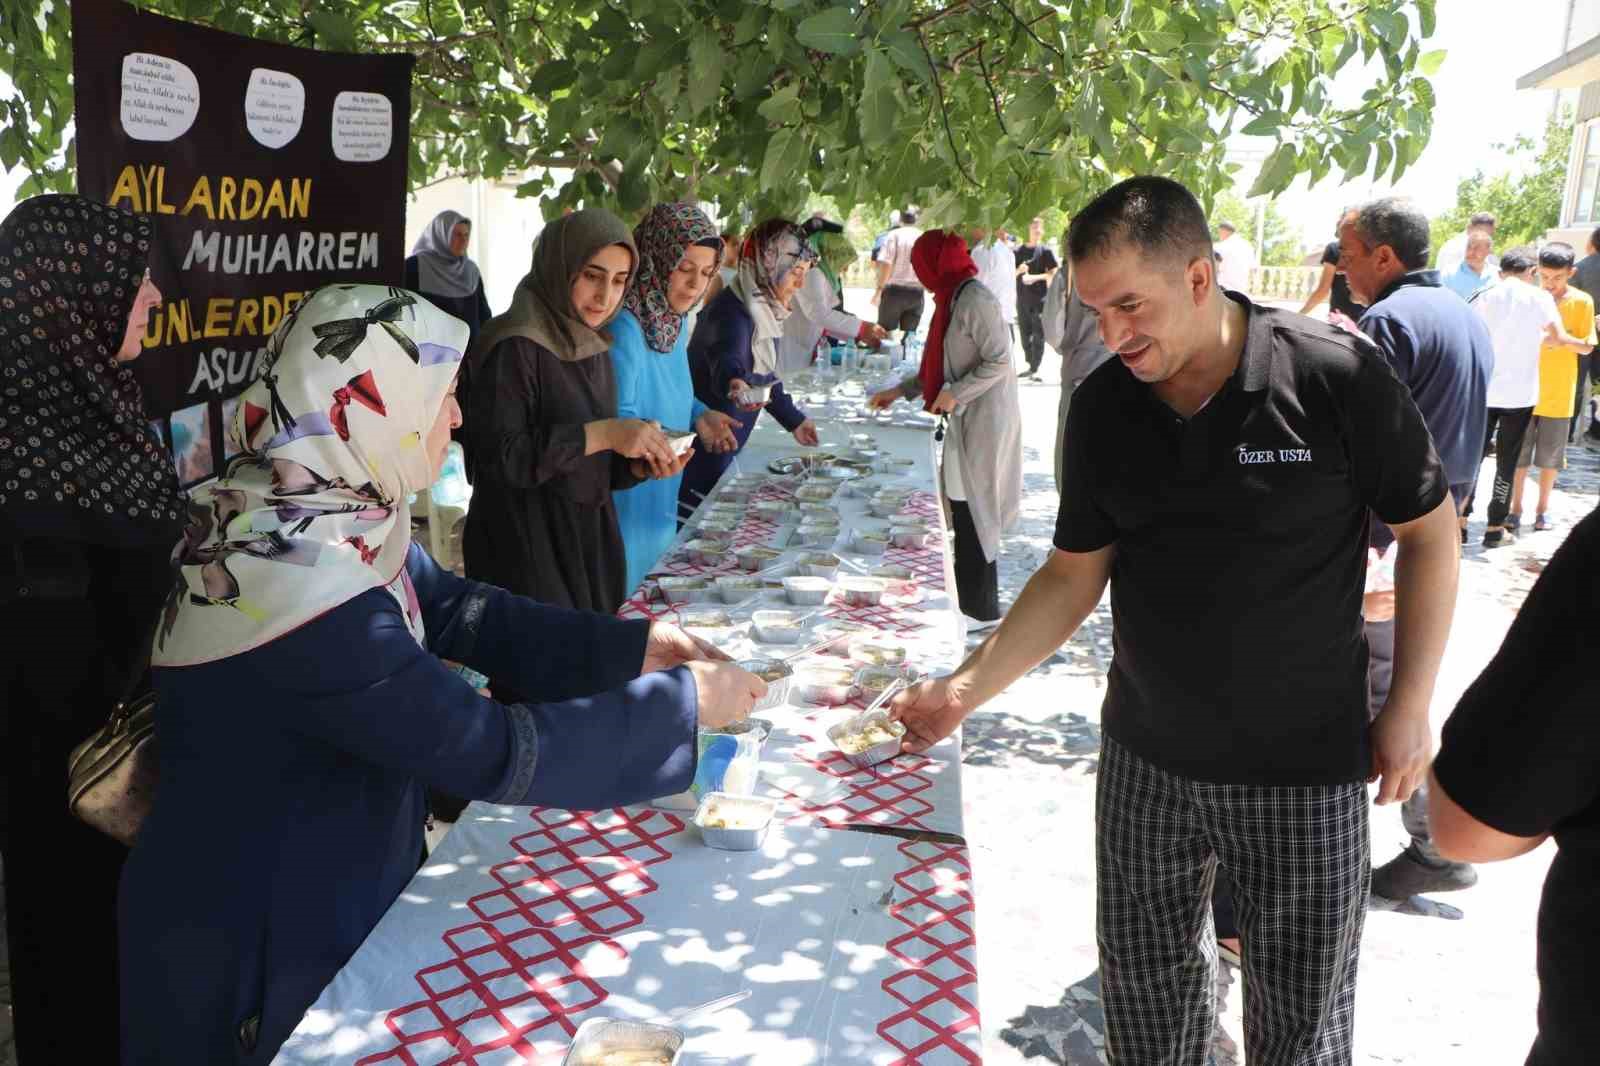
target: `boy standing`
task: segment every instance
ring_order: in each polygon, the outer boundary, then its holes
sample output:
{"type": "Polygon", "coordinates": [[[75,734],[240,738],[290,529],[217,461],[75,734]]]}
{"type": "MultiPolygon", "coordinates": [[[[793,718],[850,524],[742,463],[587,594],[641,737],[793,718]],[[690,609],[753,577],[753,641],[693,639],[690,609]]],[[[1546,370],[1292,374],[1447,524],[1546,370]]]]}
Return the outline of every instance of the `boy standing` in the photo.
{"type": "Polygon", "coordinates": [[[1542,250],[1539,257],[1540,285],[1554,298],[1565,331],[1541,347],[1540,368],[1540,393],[1519,459],[1507,528],[1515,530],[1520,523],[1524,479],[1530,466],[1539,467],[1539,497],[1534,529],[1542,531],[1552,528],[1547,516],[1550,494],[1558,471],[1565,467],[1565,451],[1570,421],[1574,413],[1578,371],[1578,356],[1590,354],[1596,342],[1594,300],[1586,293],[1569,284],[1574,274],[1575,252],[1571,245],[1554,241],[1542,250]]]}

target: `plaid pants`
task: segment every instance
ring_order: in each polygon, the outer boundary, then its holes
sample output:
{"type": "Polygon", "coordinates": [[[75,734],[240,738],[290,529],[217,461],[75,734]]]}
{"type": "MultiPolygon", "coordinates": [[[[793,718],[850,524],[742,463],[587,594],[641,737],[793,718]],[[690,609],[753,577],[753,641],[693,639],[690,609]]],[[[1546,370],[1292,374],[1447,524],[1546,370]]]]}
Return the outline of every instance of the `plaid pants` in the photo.
{"type": "Polygon", "coordinates": [[[1109,1060],[1117,1066],[1204,1066],[1215,1025],[1216,947],[1210,900],[1219,859],[1235,877],[1244,969],[1246,1055],[1252,1066],[1328,1066],[1351,1063],[1356,972],[1370,878],[1367,793],[1364,784],[1294,787],[1208,784],[1170,775],[1105,737],[1097,781],[1097,930],[1109,1060]]]}

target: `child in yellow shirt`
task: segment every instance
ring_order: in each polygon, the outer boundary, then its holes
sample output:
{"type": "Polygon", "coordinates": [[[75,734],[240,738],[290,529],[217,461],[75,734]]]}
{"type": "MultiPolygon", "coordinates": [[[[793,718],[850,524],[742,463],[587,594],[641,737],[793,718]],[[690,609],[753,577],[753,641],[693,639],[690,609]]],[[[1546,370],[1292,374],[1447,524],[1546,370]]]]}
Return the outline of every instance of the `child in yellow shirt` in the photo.
{"type": "Polygon", "coordinates": [[[1524,484],[1530,465],[1539,467],[1539,496],[1534,530],[1551,529],[1547,515],[1551,491],[1558,471],[1565,467],[1565,451],[1570,421],[1573,415],[1578,371],[1578,356],[1592,351],[1596,342],[1596,317],[1594,301],[1586,292],[1568,285],[1574,274],[1575,252],[1571,245],[1553,241],[1539,253],[1540,284],[1555,300],[1565,329],[1551,334],[1541,348],[1539,400],[1524,439],[1516,474],[1507,528],[1516,529],[1520,522],[1524,484]]]}

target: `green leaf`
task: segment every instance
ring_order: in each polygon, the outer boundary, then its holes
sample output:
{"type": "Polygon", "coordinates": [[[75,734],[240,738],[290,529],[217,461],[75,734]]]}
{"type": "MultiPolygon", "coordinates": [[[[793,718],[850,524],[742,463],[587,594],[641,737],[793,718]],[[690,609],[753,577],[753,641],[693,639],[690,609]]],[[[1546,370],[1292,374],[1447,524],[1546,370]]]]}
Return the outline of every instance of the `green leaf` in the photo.
{"type": "Polygon", "coordinates": [[[544,63],[535,72],[529,82],[528,90],[537,96],[547,96],[558,90],[571,86],[577,79],[579,71],[575,63],[564,59],[544,63]]]}
{"type": "Polygon", "coordinates": [[[793,127],[776,130],[768,142],[760,173],[760,191],[765,192],[785,184],[792,184],[798,175],[803,172],[807,161],[808,147],[802,133],[793,127]]]}
{"type": "Polygon", "coordinates": [[[1284,126],[1284,116],[1278,113],[1269,111],[1255,117],[1240,130],[1241,134],[1253,136],[1273,136],[1284,126]]]}
{"type": "Polygon", "coordinates": [[[895,135],[899,108],[898,100],[894,92],[894,72],[889,59],[882,53],[874,51],[868,55],[863,89],[860,101],[859,120],[862,142],[869,147],[877,147],[895,135]]]}
{"type": "Polygon", "coordinates": [[[1436,21],[1435,0],[1417,0],[1419,30],[1421,37],[1426,38],[1434,35],[1436,27],[1436,21]]]}
{"type": "Polygon", "coordinates": [[[1377,143],[1377,158],[1373,176],[1375,180],[1380,180],[1392,162],[1394,154],[1394,146],[1389,140],[1384,140],[1377,143]]]}
{"type": "Polygon", "coordinates": [[[854,15],[846,7],[831,7],[801,21],[796,28],[795,37],[804,46],[833,54],[853,54],[859,47],[854,15]]]}
{"type": "Polygon", "coordinates": [[[328,50],[350,52],[357,51],[357,31],[355,25],[343,15],[325,10],[310,11],[306,16],[317,36],[318,45],[328,50]]]}
{"type": "Polygon", "coordinates": [[[780,125],[798,121],[800,117],[800,104],[798,98],[799,84],[793,82],[775,92],[758,106],[757,113],[769,122],[780,125]]]}
{"type": "Polygon", "coordinates": [[[715,32],[701,31],[691,43],[689,50],[691,75],[688,82],[688,96],[691,114],[696,117],[715,103],[720,94],[725,54],[715,32]]]}
{"type": "Polygon", "coordinates": [[[759,5],[749,4],[735,26],[733,43],[735,47],[746,45],[757,39],[765,19],[763,10],[759,5]]]}
{"type": "Polygon", "coordinates": [[[736,99],[745,100],[753,96],[768,84],[775,67],[772,58],[764,52],[746,49],[736,74],[734,91],[736,99]]]}
{"type": "Polygon", "coordinates": [[[1247,193],[1247,197],[1252,198],[1262,195],[1273,195],[1283,190],[1293,178],[1297,153],[1294,145],[1280,144],[1265,159],[1256,180],[1247,193]]]}
{"type": "Polygon", "coordinates": [[[1447,56],[1447,51],[1443,49],[1437,49],[1422,54],[1417,61],[1417,69],[1425,76],[1435,76],[1442,66],[1447,56]]]}
{"type": "Polygon", "coordinates": [[[900,67],[914,74],[925,83],[932,80],[932,70],[921,44],[914,34],[904,29],[896,29],[885,33],[880,37],[881,42],[887,49],[889,54],[900,67]]]}

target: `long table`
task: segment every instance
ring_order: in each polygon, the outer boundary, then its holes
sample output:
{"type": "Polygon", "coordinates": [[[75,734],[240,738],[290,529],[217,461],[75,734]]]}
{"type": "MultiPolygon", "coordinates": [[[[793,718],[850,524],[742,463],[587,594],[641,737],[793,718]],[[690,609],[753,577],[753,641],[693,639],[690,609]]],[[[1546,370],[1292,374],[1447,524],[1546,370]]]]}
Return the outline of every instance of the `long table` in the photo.
{"type": "MultiPolygon", "coordinates": [[[[688,1025],[682,1061],[782,1066],[827,1063],[921,1064],[981,1062],[973,891],[962,829],[959,734],[921,756],[903,755],[865,772],[846,764],[822,734],[845,710],[798,706],[762,713],[775,726],[763,756],[759,791],[780,800],[780,814],[759,852],[735,853],[706,848],[686,812],[643,806],[584,812],[473,803],[281,1049],[273,1063],[354,1066],[459,1066],[558,1061],[580,1023],[592,1016],[658,1021],[729,992],[749,989],[747,1001],[688,1025]]],[[[952,667],[965,646],[943,536],[922,552],[890,552],[919,575],[917,599],[863,610],[832,603],[826,610],[901,635],[919,666],[936,672],[952,667]]],[[[871,429],[884,453],[913,457],[921,509],[945,528],[935,494],[933,442],[928,427],[875,425],[871,429]]],[[[740,455],[739,469],[755,470],[800,449],[786,434],[761,427],[740,455]]],[[[677,611],[640,589],[620,611],[625,616],[675,619],[677,611]]],[[[739,542],[783,543],[786,524],[757,521],[752,513],[737,534],[739,542]]],[[[824,448],[865,424],[858,416],[824,421],[824,448]]],[[[698,570],[674,550],[663,559],[662,571],[685,574],[698,570]]],[[[841,504],[847,534],[862,505],[841,504]]]]}

